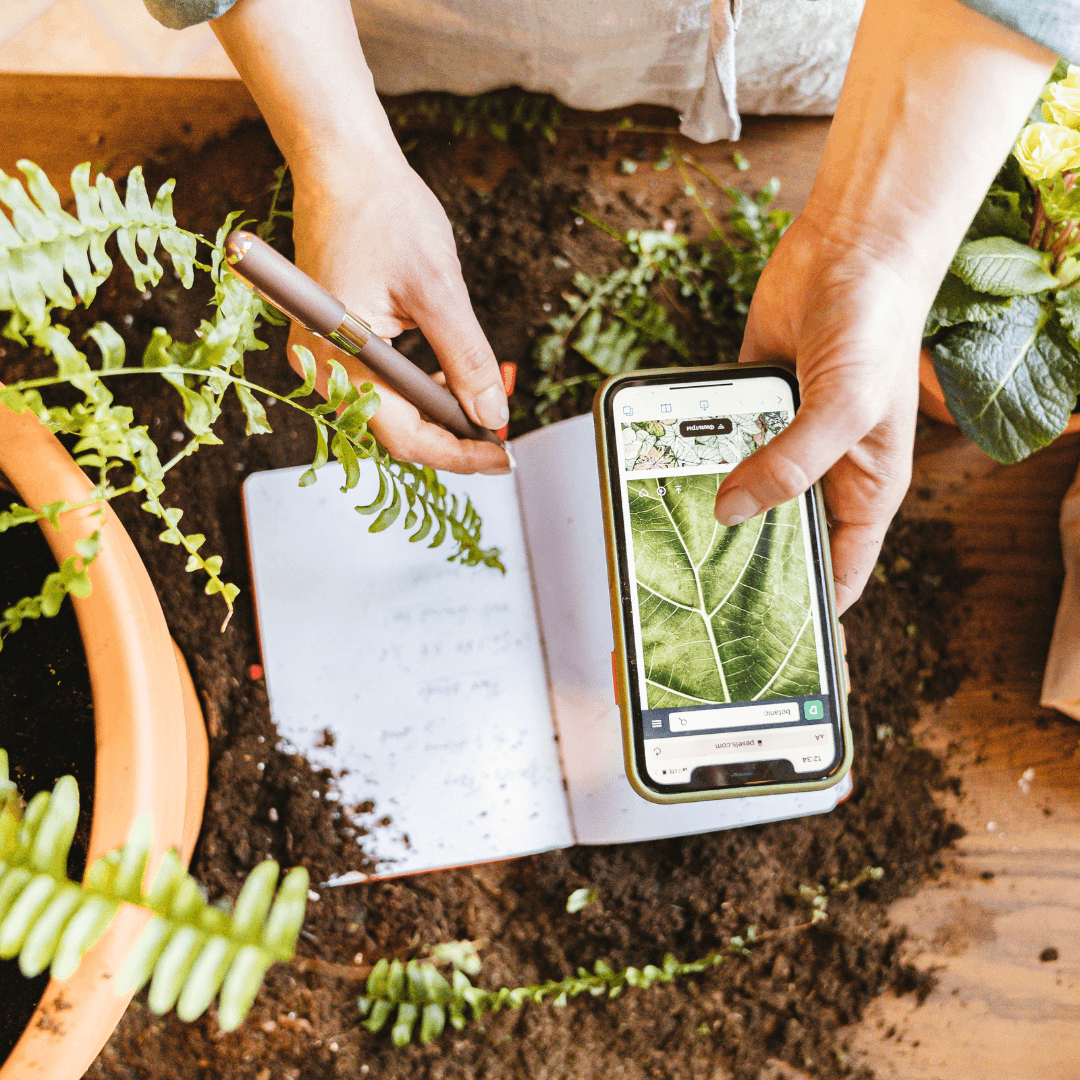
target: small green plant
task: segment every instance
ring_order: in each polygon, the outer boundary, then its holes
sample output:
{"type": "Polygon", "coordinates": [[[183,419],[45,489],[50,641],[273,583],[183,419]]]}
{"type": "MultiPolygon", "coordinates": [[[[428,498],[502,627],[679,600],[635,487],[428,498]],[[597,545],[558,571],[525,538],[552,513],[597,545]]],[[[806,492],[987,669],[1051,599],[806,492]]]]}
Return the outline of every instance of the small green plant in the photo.
{"type": "MultiPolygon", "coordinates": [[[[449,495],[433,470],[391,458],[367,428],[380,403],[372,384],[352,385],[341,365],[332,360],[327,401],[304,405],[315,386],[315,362],[308,350],[297,349],[305,381],[288,395],[271,391],[245,377],[245,354],[267,348],[257,335],[261,321],[275,321],[276,313],[226,269],[221,243],[238,216],[230,215],[212,243],[177,226],[172,211],[172,180],[163,185],[151,203],[139,169],[131,170],[123,202],[110,179],[101,175],[91,184],[88,164],[76,168],[71,177],[77,213],[66,213],[54,188],[36,164],[21,161],[26,185],[0,171],[0,201],[10,209],[10,220],[0,211],[0,311],[9,313],[3,335],[23,345],[37,347],[56,362],[56,374],[0,386],[0,406],[36,415],[54,434],[73,436],[75,460],[98,477],[86,504],[92,505],[132,492],[142,496],[142,508],[162,521],[161,541],[182,547],[188,557],[186,569],[207,574],[206,594],[220,594],[230,615],[238,588],[221,577],[222,557],[201,552],[206,537],[179,528],[183,510],[165,504],[165,475],[202,446],[221,442],[214,430],[226,395],[233,392],[245,415],[247,435],[271,433],[262,399],[282,402],[308,416],[315,429],[318,449],[300,485],[310,484],[332,455],[345,469],[344,492],[358,485],[362,468],[376,471],[379,486],[374,500],[356,510],[374,516],[370,531],[386,529],[402,516],[411,542],[428,541],[431,548],[453,540],[450,560],[501,568],[498,550],[481,547],[481,520],[470,503],[449,495]],[[112,239],[141,291],[157,284],[163,276],[158,250],[166,252],[183,287],[190,288],[197,272],[209,274],[215,290],[209,313],[192,342],[175,341],[165,328],[155,329],[139,363],[129,363],[121,334],[102,321],[87,332],[99,355],[95,367],[72,340],[69,328],[53,321],[53,312],[90,304],[114,267],[106,246],[112,239]],[[108,384],[119,375],[164,378],[182,399],[187,441],[170,459],[164,461],[145,426],[135,424],[132,409],[116,404],[108,384]],[[62,385],[73,388],[83,399],[73,406],[46,405],[41,392],[62,385]],[[208,251],[209,263],[197,261],[200,244],[208,251]]],[[[89,589],[86,569],[97,553],[97,533],[33,595],[0,614],[0,641],[25,619],[55,614],[66,593],[89,589]]],[[[0,531],[46,518],[57,528],[59,515],[72,507],[58,501],[35,512],[14,502],[0,517],[0,531]]]]}
{"type": "Polygon", "coordinates": [[[1019,461],[1063,432],[1080,394],[1080,145],[1080,68],[1059,64],[1043,92],[1041,116],[1021,131],[1013,150],[987,194],[937,294],[924,330],[948,409],[966,435],[998,462],[1019,461]]]}
{"type": "Polygon", "coordinates": [[[149,818],[138,819],[124,847],[106,854],[89,867],[81,885],[67,879],[66,868],[79,814],[79,790],[72,776],[61,777],[51,792],[38,792],[24,808],[8,773],[8,754],[0,749],[0,959],[18,958],[21,973],[32,978],[50,966],[52,975],[61,980],[73,974],[85,952],[100,938],[124,903],[148,910],[155,916],[129,954],[117,980],[117,993],[136,991],[150,981],[149,1007],[158,1014],[175,1008],[184,1021],[201,1016],[220,992],[218,1015],[223,1030],[234,1030],[246,1015],[270,965],[292,958],[306,907],[309,874],[300,867],[289,872],[277,888],[279,867],[268,859],[251,871],[231,912],[225,906],[207,903],[202,889],[171,850],[162,859],[150,892],[142,891],[152,839],[149,818]]]}
{"type": "MultiPolygon", "coordinates": [[[[668,953],[661,964],[615,970],[603,960],[594,961],[592,972],[581,966],[573,977],[520,987],[489,990],[474,986],[469,977],[478,975],[482,966],[471,942],[452,942],[432,949],[433,960],[379,960],[372,969],[358,1004],[367,1030],[375,1034],[390,1024],[393,1044],[405,1047],[416,1033],[423,1045],[442,1035],[448,1020],[453,1029],[462,1030],[470,1018],[477,1021],[487,1012],[497,1013],[505,1007],[520,1008],[528,1002],[539,1004],[548,1001],[557,1008],[583,994],[616,998],[627,988],[644,989],[715,968],[732,957],[749,955],[752,946],[780,936],[805,931],[828,918],[828,897],[851,892],[867,881],[881,880],[883,869],[869,866],[849,881],[834,881],[830,887],[801,885],[797,895],[812,907],[809,921],[794,926],[762,931],[751,924],[743,935],[731,937],[725,947],[714,950],[701,959],[684,963],[668,953]],[[449,962],[451,969],[448,979],[436,967],[438,961],[449,962]]],[[[573,892],[567,902],[567,911],[577,911],[592,900],[579,894],[595,891],[584,889],[573,892]]]]}
{"type": "Polygon", "coordinates": [[[599,898],[598,891],[594,888],[582,888],[574,891],[569,896],[566,903],[566,911],[572,914],[577,913],[598,902],[599,898]]]}
{"type": "Polygon", "coordinates": [[[482,130],[505,143],[515,130],[527,135],[538,133],[553,144],[562,121],[562,107],[556,98],[512,87],[468,97],[436,92],[417,94],[398,99],[390,98],[383,102],[388,117],[400,132],[421,127],[449,127],[454,135],[473,138],[482,130]]]}
{"type": "Polygon", "coordinates": [[[535,345],[534,356],[542,374],[533,389],[539,399],[535,414],[546,424],[563,396],[584,387],[595,388],[603,377],[635,369],[655,355],[664,364],[688,364],[696,358],[677,323],[686,323],[685,303],[691,305],[724,345],[735,352],[744,328],[749,304],[763,267],[792,219],[788,212],[770,208],[780,187],[774,179],[754,196],[720,184],[704,167],[668,147],[666,154],[681,170],[687,191],[694,197],[711,230],[704,243],[693,243],[685,235],[661,229],[617,231],[578,210],[579,215],[623,244],[628,263],[601,277],[578,272],[573,279],[574,290],[563,294],[567,309],[554,314],[535,345]],[[687,169],[695,169],[709,179],[732,203],[725,222],[720,222],[689,180],[687,169]],[[593,370],[582,373],[575,368],[575,356],[584,359],[593,370]]]}

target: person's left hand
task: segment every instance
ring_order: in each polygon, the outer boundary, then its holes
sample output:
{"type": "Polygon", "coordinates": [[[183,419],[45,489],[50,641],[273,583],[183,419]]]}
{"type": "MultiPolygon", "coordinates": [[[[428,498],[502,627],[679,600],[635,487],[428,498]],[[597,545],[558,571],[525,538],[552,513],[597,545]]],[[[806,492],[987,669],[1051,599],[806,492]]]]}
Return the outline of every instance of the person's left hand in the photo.
{"type": "MultiPolygon", "coordinates": [[[[296,191],[293,211],[296,264],[338,297],[381,336],[388,339],[419,325],[438,357],[446,382],[472,420],[484,428],[500,429],[508,419],[507,400],[495,356],[475,316],[460,269],[451,226],[437,198],[410,167],[395,143],[374,154],[370,149],[362,156],[345,147],[306,155],[293,168],[296,191]]],[[[423,416],[415,406],[387,386],[357,358],[343,356],[331,344],[294,325],[290,337],[290,361],[296,366],[292,345],[304,344],[316,358],[319,392],[325,395],[330,359],[339,360],[354,383],[374,382],[380,397],[380,407],[368,426],[393,457],[453,472],[505,473],[510,468],[505,451],[493,442],[460,439],[423,416]]]]}

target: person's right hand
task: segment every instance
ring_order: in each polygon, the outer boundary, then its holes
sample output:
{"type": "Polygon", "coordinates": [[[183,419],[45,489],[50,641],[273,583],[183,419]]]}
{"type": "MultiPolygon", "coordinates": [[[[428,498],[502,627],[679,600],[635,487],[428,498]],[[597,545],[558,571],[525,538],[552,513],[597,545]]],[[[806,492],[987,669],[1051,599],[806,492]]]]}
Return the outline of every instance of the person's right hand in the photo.
{"type": "Polygon", "coordinates": [[[867,0],[819,170],[804,211],[786,233],[763,273],[751,307],[741,359],[794,362],[803,400],[792,425],[730,473],[718,491],[717,516],[725,525],[741,521],[800,494],[821,477],[832,523],[831,545],[838,609],[845,610],[860,594],[875,563],[887,527],[909,483],[917,399],[917,360],[924,318],[962,238],[1056,58],[1050,51],[956,0],[867,0]]]}
{"type": "Polygon", "coordinates": [[[888,526],[909,485],[918,394],[918,354],[927,301],[925,288],[915,288],[890,260],[876,254],[872,242],[841,243],[823,236],[804,215],[791,225],[765,269],[752,301],[740,360],[779,363],[795,367],[800,382],[801,406],[790,426],[737,467],[720,486],[717,499],[717,518],[731,525],[798,496],[821,477],[831,526],[830,537],[838,613],[846,609],[861,593],[874,566],[888,526]]]}
{"type": "MultiPolygon", "coordinates": [[[[385,148],[374,161],[370,154],[356,156],[347,149],[307,154],[299,167],[294,166],[294,236],[297,264],[386,339],[405,330],[419,325],[437,355],[447,382],[474,423],[498,430],[508,419],[507,402],[495,357],[474,314],[462,276],[451,227],[441,205],[395,146],[385,148]]],[[[493,443],[460,439],[423,417],[418,409],[384,384],[357,359],[344,356],[328,342],[294,325],[289,341],[290,362],[299,367],[291,346],[301,344],[313,351],[319,370],[318,390],[325,394],[330,358],[342,362],[355,384],[375,382],[381,404],[369,427],[392,456],[452,472],[506,472],[509,466],[505,452],[493,443]]]]}

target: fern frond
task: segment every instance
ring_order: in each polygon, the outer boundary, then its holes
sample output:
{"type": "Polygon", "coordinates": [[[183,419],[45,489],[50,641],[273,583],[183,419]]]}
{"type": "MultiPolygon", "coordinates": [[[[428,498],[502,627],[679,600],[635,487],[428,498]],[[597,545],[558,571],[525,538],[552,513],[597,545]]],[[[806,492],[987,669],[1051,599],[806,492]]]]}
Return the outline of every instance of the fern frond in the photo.
{"type": "MultiPolygon", "coordinates": [[[[152,205],[138,169],[129,175],[125,202],[121,202],[111,181],[101,175],[91,187],[87,165],[71,174],[78,216],[65,213],[56,192],[37,165],[20,161],[29,188],[0,172],[0,200],[12,210],[11,222],[0,211],[0,311],[9,311],[8,336],[36,346],[57,363],[57,375],[0,387],[0,406],[35,414],[54,434],[75,436],[76,463],[99,472],[89,503],[140,491],[143,509],[162,521],[161,540],[186,551],[186,571],[206,574],[205,593],[223,597],[228,624],[239,588],[221,577],[222,557],[201,551],[206,537],[179,528],[182,510],[165,504],[166,473],[186,456],[221,441],[213,430],[231,388],[246,416],[248,436],[272,432],[259,393],[306,413],[316,426],[317,452],[301,483],[310,483],[331,454],[346,468],[346,492],[357,485],[364,460],[379,474],[379,497],[361,512],[373,512],[372,532],[388,528],[405,508],[405,528],[420,524],[409,540],[431,539],[431,548],[453,540],[452,560],[501,568],[498,550],[482,548],[480,517],[468,506],[459,508],[432,471],[390,458],[366,427],[380,404],[372,384],[354,388],[341,365],[332,362],[328,401],[310,408],[298,401],[315,390],[315,361],[303,350],[304,383],[290,394],[277,395],[245,378],[245,354],[267,348],[257,335],[261,321],[280,322],[280,316],[227,269],[222,245],[240,215],[230,213],[210,246],[210,265],[194,261],[199,237],[176,226],[172,213],[172,180],[163,185],[152,205]],[[50,311],[92,301],[96,289],[113,268],[104,246],[112,235],[139,288],[158,282],[162,269],[154,254],[159,245],[170,254],[184,286],[191,286],[195,268],[208,272],[215,287],[210,318],[203,320],[193,342],[175,341],[163,327],[153,331],[139,366],[128,366],[122,336],[102,321],[87,332],[102,357],[96,368],[71,339],[68,328],[50,323],[50,311]],[[164,463],[145,425],[135,425],[131,408],[115,405],[106,380],[117,374],[157,375],[169,383],[180,397],[189,439],[164,463]],[[85,399],[71,408],[45,405],[40,390],[63,383],[76,387],[85,399]],[[125,487],[113,487],[109,474],[124,467],[131,472],[125,487]]],[[[36,596],[25,598],[2,614],[0,637],[28,619],[51,613],[65,592],[83,586],[86,562],[62,566],[36,596]]],[[[15,505],[0,517],[0,530],[40,518],[15,505]]]]}
{"type": "Polygon", "coordinates": [[[506,88],[468,97],[439,92],[422,93],[405,99],[389,100],[384,103],[387,114],[393,124],[400,129],[448,126],[455,136],[475,137],[482,129],[504,143],[515,130],[527,135],[537,131],[552,144],[556,141],[558,128],[562,125],[562,107],[555,97],[514,88],[506,88]]]}
{"type": "Polygon", "coordinates": [[[47,325],[53,308],[74,309],[77,300],[88,305],[113,268],[105,243],[115,235],[120,255],[131,270],[138,289],[158,283],[163,269],[155,256],[158,244],[170,254],[179,277],[187,287],[192,282],[196,238],[176,226],[171,200],[174,181],[163,184],[152,204],[139,167],[129,173],[125,201],[121,201],[112,180],[100,174],[91,185],[89,164],[80,165],[72,172],[71,183],[76,201],[76,215],[63,211],[58,193],[38,166],[22,159],[16,164],[26,179],[24,183],[0,170],[0,201],[10,210],[10,219],[0,211],[0,310],[11,313],[4,334],[21,342],[26,331],[39,332],[47,325]]]}
{"type": "Polygon", "coordinates": [[[513,988],[503,987],[492,992],[473,985],[464,971],[455,967],[449,981],[429,962],[381,959],[372,970],[357,1006],[365,1018],[364,1027],[374,1033],[391,1023],[391,1039],[397,1047],[410,1043],[419,1020],[419,1040],[423,1045],[442,1034],[447,1021],[458,1031],[465,1027],[467,1015],[477,1021],[487,1012],[497,1013],[505,1007],[519,1008],[528,1002],[539,1004],[547,1000],[559,1008],[578,995],[617,997],[627,986],[647,989],[656,983],[667,983],[682,975],[702,972],[723,962],[732,950],[714,952],[702,960],[683,964],[669,954],[660,968],[650,964],[641,969],[629,967],[618,972],[599,959],[591,973],[582,967],[570,978],[513,988]]]}
{"type": "MultiPolygon", "coordinates": [[[[468,1014],[476,1021],[487,1012],[497,1013],[505,1007],[520,1008],[528,1002],[540,1004],[546,1001],[559,1008],[580,995],[615,998],[628,988],[645,990],[687,975],[704,973],[733,957],[750,955],[752,945],[783,935],[802,933],[828,918],[828,897],[850,893],[866,882],[880,880],[884,871],[879,867],[867,867],[849,881],[832,881],[829,887],[800,885],[797,895],[811,905],[810,921],[791,926],[761,931],[751,924],[744,935],[730,937],[726,946],[712,951],[698,961],[682,962],[668,953],[661,964],[615,970],[603,960],[595,961],[592,972],[581,966],[573,977],[524,986],[487,990],[474,986],[467,975],[478,975],[481,965],[471,942],[449,942],[431,950],[436,960],[449,961],[453,968],[449,981],[431,961],[381,959],[372,967],[358,1004],[366,1029],[374,1034],[391,1024],[391,1039],[397,1047],[407,1045],[413,1037],[419,1019],[419,1040],[423,1045],[442,1034],[447,1021],[458,1031],[464,1028],[468,1014]]],[[[595,890],[579,889],[568,898],[567,911],[578,911],[595,900],[595,890]]]]}
{"type": "MultiPolygon", "coordinates": [[[[100,551],[101,530],[97,529],[91,536],[76,542],[77,554],[66,558],[57,570],[46,577],[39,592],[35,595],[24,597],[0,613],[0,650],[6,635],[18,630],[25,619],[52,618],[59,612],[64,598],[69,593],[78,597],[88,596],[91,588],[88,570],[100,551]]],[[[0,513],[0,518],[13,517],[20,523],[45,517],[54,516],[70,507],[65,503],[51,504],[42,514],[36,514],[13,503],[8,513],[0,513]]],[[[6,527],[0,519],[0,533],[6,527]]]]}
{"type": "MultiPolygon", "coordinates": [[[[341,490],[346,493],[359,483],[361,462],[369,461],[376,471],[379,487],[373,502],[355,507],[358,513],[375,516],[368,530],[375,533],[390,527],[405,509],[404,528],[410,529],[419,522],[419,527],[409,537],[410,543],[430,538],[429,548],[440,547],[448,538],[457,545],[447,559],[471,566],[481,564],[504,571],[498,549],[481,547],[481,519],[469,502],[461,506],[455,496],[450,496],[433,469],[391,458],[368,430],[367,423],[378,409],[379,399],[371,382],[358,387],[350,382],[343,367],[332,360],[327,401],[310,409],[293,400],[291,404],[312,416],[318,433],[315,460],[299,481],[302,487],[315,482],[317,471],[333,456],[345,469],[346,481],[341,490]]],[[[300,396],[315,383],[315,360],[308,350],[299,345],[296,350],[306,380],[293,395],[300,396]]]]}
{"type": "Polygon", "coordinates": [[[771,180],[754,196],[721,185],[706,168],[670,148],[668,154],[682,172],[688,194],[693,194],[712,231],[706,244],[692,246],[686,236],[659,230],[629,230],[624,235],[581,211],[577,213],[624,245],[628,263],[599,278],[578,272],[573,279],[574,291],[563,294],[567,310],[554,313],[535,345],[533,357],[544,374],[533,389],[541,399],[535,413],[542,423],[562,396],[577,383],[575,378],[557,378],[572,351],[606,375],[639,368],[653,346],[661,346],[673,353],[675,362],[690,360],[691,352],[672,320],[669,308],[678,311],[682,300],[690,301],[704,320],[733,342],[740,339],[752,295],[765,264],[792,219],[788,212],[770,208],[780,183],[771,180]],[[687,166],[703,174],[730,200],[726,231],[688,181],[687,166]]]}
{"type": "Polygon", "coordinates": [[[175,1006],[181,1019],[190,1020],[202,1014],[217,996],[219,1024],[228,1031],[242,1023],[271,964],[292,958],[306,908],[308,873],[300,867],[289,872],[278,887],[279,866],[271,859],[257,865],[248,877],[231,912],[225,906],[208,904],[202,889],[171,850],[162,858],[149,894],[143,891],[153,831],[148,817],[137,820],[125,846],[101,857],[89,868],[81,885],[66,879],[66,867],[79,813],[78,787],[72,776],[61,777],[51,793],[37,793],[23,811],[8,774],[7,754],[0,749],[0,958],[18,957],[21,971],[30,978],[51,966],[51,975],[62,980],[72,975],[84,953],[100,938],[124,902],[152,911],[155,916],[129,954],[117,981],[117,993],[136,991],[150,981],[149,1007],[164,1014],[175,1006]]]}

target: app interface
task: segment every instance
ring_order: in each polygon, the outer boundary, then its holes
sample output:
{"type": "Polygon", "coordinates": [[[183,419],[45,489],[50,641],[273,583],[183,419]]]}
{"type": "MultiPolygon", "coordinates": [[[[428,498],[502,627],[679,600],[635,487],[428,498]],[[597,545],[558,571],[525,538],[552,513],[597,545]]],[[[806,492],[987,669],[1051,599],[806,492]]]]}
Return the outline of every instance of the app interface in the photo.
{"type": "Polygon", "coordinates": [[[731,528],[720,525],[713,514],[718,486],[735,466],[782,431],[795,415],[791,391],[784,379],[768,377],[715,384],[624,387],[613,395],[625,542],[635,587],[631,596],[646,774],[656,783],[709,787],[826,772],[837,760],[837,715],[827,675],[822,613],[826,611],[814,562],[805,496],[731,528]],[[770,762],[767,776],[757,765],[770,762]]]}

